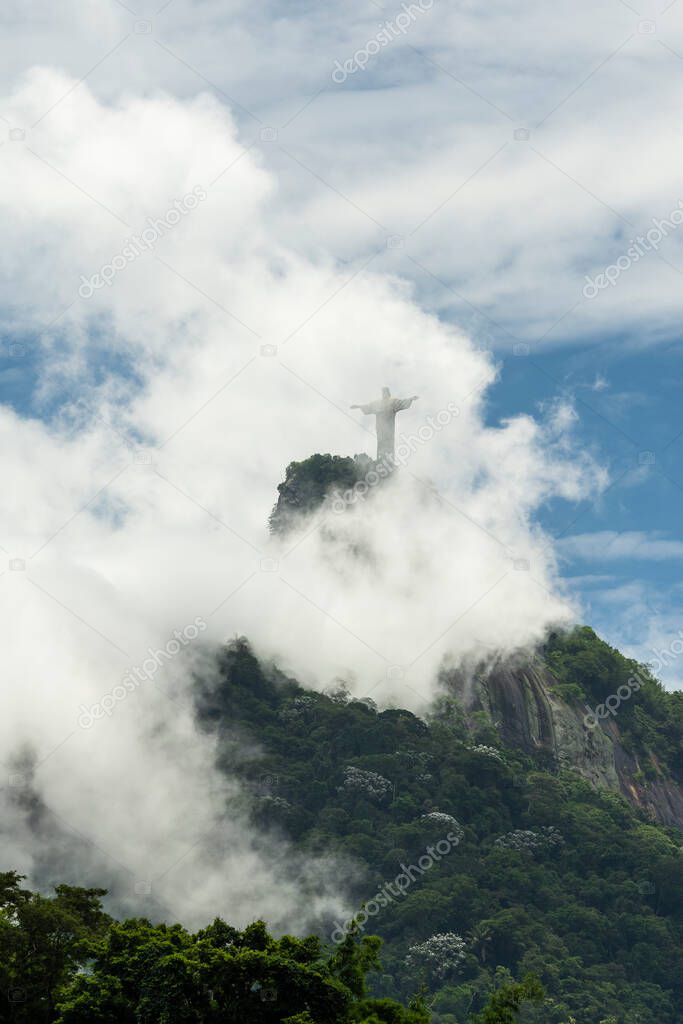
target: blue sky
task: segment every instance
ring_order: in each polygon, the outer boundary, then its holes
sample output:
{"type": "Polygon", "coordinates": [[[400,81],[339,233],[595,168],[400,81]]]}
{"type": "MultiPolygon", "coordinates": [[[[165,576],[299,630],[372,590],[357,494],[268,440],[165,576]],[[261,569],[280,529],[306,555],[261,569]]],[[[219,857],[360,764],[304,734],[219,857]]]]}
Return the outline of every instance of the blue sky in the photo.
{"type": "MultiPolygon", "coordinates": [[[[533,356],[505,357],[491,398],[490,415],[494,418],[531,410],[563,393],[573,398],[578,419],[577,429],[584,445],[592,449],[610,472],[610,484],[600,499],[570,507],[563,501],[543,510],[539,518],[545,529],[558,539],[564,575],[580,595],[585,608],[585,620],[609,640],[647,660],[650,651],[668,646],[677,635],[683,609],[680,513],[683,491],[682,421],[680,400],[681,348],[674,342],[653,352],[640,350],[627,338],[618,343],[591,344],[533,356]],[[571,537],[582,534],[583,542],[572,549],[571,537]],[[596,535],[594,545],[589,543],[590,534],[596,535]]],[[[669,679],[680,680],[673,658],[669,679]]]]}

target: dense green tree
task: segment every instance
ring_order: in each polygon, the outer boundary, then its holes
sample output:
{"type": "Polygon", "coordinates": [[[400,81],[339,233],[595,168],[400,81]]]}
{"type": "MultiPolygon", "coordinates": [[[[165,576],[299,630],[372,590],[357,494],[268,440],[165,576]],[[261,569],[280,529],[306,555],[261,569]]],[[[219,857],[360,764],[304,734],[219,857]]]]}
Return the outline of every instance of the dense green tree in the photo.
{"type": "Polygon", "coordinates": [[[54,1020],[56,994],[82,962],[89,943],[107,927],[109,920],[102,910],[100,900],[106,890],[77,888],[65,885],[58,886],[54,897],[45,897],[22,888],[22,876],[12,871],[0,873],[0,982],[2,998],[0,1002],[0,1020],[20,1024],[40,1024],[54,1020]]]}
{"type": "Polygon", "coordinates": [[[282,1020],[303,1024],[428,1024],[429,1015],[419,1000],[406,1008],[392,999],[367,997],[366,972],[379,969],[380,938],[351,935],[330,955],[316,936],[301,939],[287,935],[275,940],[260,920],[240,932],[219,919],[194,935],[179,926],[153,925],[145,919],[111,923],[105,932],[86,946],[87,971],[74,973],[62,987],[55,1024],[280,1024],[282,1020]]]}
{"type": "Polygon", "coordinates": [[[541,1002],[544,996],[544,990],[538,979],[533,975],[528,975],[519,983],[510,983],[492,993],[486,1007],[474,1019],[474,1024],[513,1024],[518,1020],[520,1008],[525,1001],[541,1002]]]}

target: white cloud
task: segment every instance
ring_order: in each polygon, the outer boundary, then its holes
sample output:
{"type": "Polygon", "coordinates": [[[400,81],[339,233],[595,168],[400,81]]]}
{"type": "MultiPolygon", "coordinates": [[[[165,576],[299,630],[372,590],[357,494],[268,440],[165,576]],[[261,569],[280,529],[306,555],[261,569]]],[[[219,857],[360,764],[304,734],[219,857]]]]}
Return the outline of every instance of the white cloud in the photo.
{"type": "MultiPolygon", "coordinates": [[[[101,104],[83,83],[44,120],[40,139],[10,142],[0,165],[0,204],[7,233],[2,265],[8,277],[1,300],[6,330],[43,330],[35,347],[43,396],[52,400],[74,387],[80,398],[47,423],[1,409],[0,426],[7,475],[13,484],[0,503],[1,531],[9,569],[0,581],[0,600],[8,631],[0,734],[1,760],[10,765],[30,742],[36,753],[35,790],[50,810],[137,877],[158,879],[159,896],[174,912],[193,922],[216,911],[235,921],[262,913],[297,923],[339,906],[324,863],[306,867],[320,881],[317,897],[307,905],[295,880],[272,864],[268,851],[241,819],[229,831],[230,851],[218,857],[208,838],[232,783],[214,773],[212,744],[199,734],[185,705],[192,662],[178,658],[158,681],[166,694],[146,685],[89,732],[77,729],[79,707],[96,701],[174,630],[203,615],[210,644],[245,631],[263,656],[272,656],[315,687],[343,674],[357,692],[420,707],[430,696],[443,661],[469,661],[535,643],[548,624],[569,620],[573,609],[559,587],[552,544],[532,522],[538,506],[557,495],[574,501],[595,493],[606,479],[602,471],[571,443],[572,415],[565,405],[554,407],[544,423],[523,415],[490,429],[483,424],[484,395],[497,370],[467,336],[421,310],[407,281],[362,265],[299,254],[272,224],[278,184],[257,153],[243,148],[226,108],[207,96],[179,99],[157,94],[101,104]],[[398,429],[412,433],[451,402],[459,409],[451,423],[416,450],[403,473],[347,515],[282,546],[268,538],[265,523],[286,464],[318,450],[345,454],[374,448],[368,423],[348,405],[369,400],[383,383],[421,399],[398,429]],[[150,217],[160,216],[198,183],[208,198],[88,300],[78,296],[79,280],[99,270],[150,217]],[[279,572],[263,571],[266,558],[279,560],[279,572]],[[26,573],[8,564],[25,558],[26,573]]],[[[55,72],[36,70],[1,105],[12,123],[28,123],[75,83],[55,72]]],[[[11,822],[28,849],[22,869],[50,843],[11,822]]]]}
{"type": "Polygon", "coordinates": [[[596,373],[595,377],[592,383],[586,386],[591,390],[595,392],[601,392],[609,389],[610,385],[606,377],[600,373],[596,373]]]}
{"type": "Polygon", "coordinates": [[[591,561],[608,561],[633,558],[641,560],[664,561],[683,558],[683,542],[666,538],[655,532],[635,531],[626,531],[622,532],[606,530],[569,536],[559,542],[559,547],[563,554],[591,561]]]}
{"type": "MultiPolygon", "coordinates": [[[[233,105],[242,141],[259,149],[287,199],[270,210],[272,234],[301,253],[333,252],[350,260],[384,246],[387,234],[407,235],[403,249],[382,251],[375,266],[415,280],[423,302],[503,346],[513,343],[506,330],[542,345],[626,334],[639,344],[670,337],[681,319],[681,236],[665,239],[660,254],[649,254],[591,302],[582,297],[585,275],[598,273],[680,200],[680,143],[670,129],[682,101],[679,68],[683,29],[674,8],[658,16],[654,32],[645,32],[647,19],[624,4],[577,4],[566,12],[533,2],[520,10],[498,0],[481,12],[470,3],[435,4],[413,26],[340,87],[330,80],[335,60],[345,60],[377,33],[379,24],[401,9],[360,3],[338,9],[276,3],[261,6],[207,2],[172,3],[156,14],[148,4],[135,4],[136,16],[119,4],[65,2],[57,7],[35,0],[30,5],[5,4],[1,72],[8,86],[32,64],[57,63],[76,79],[88,73],[87,85],[108,102],[166,92],[188,99],[213,86],[216,97],[233,105]],[[261,142],[261,127],[278,126],[278,142],[261,142]],[[527,142],[514,140],[519,127],[532,132],[527,142]]],[[[54,79],[39,111],[4,113],[10,124],[29,129],[29,140],[38,150],[59,108],[77,112],[82,85],[70,92],[54,79]]],[[[177,141],[193,147],[187,128],[177,141]]]]}

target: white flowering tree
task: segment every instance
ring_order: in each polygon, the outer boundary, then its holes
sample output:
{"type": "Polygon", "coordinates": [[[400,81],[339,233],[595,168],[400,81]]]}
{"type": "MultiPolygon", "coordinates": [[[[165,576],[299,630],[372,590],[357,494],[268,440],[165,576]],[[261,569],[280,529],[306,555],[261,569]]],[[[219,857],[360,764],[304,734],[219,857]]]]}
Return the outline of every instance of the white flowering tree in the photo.
{"type": "Polygon", "coordinates": [[[496,839],[494,846],[530,853],[559,847],[564,843],[564,839],[560,831],[551,825],[537,830],[514,830],[496,839]]]}
{"type": "Polygon", "coordinates": [[[305,695],[293,699],[286,704],[278,713],[278,717],[283,721],[288,723],[303,722],[311,717],[315,713],[316,701],[312,696],[305,695]]]}
{"type": "Polygon", "coordinates": [[[499,750],[491,746],[483,744],[476,744],[469,747],[468,749],[475,753],[488,757],[499,762],[504,763],[504,760],[499,750]]]}
{"type": "Polygon", "coordinates": [[[462,826],[455,817],[447,813],[435,810],[421,816],[420,820],[427,825],[437,827],[445,832],[451,832],[455,834],[460,842],[464,835],[464,830],[462,826]]]}
{"type": "Polygon", "coordinates": [[[424,942],[411,946],[405,960],[405,964],[409,969],[420,972],[433,981],[441,981],[453,974],[458,970],[465,958],[467,945],[464,939],[459,935],[453,932],[434,934],[424,942]]]}
{"type": "Polygon", "coordinates": [[[352,766],[347,766],[344,770],[344,779],[340,791],[359,794],[375,800],[381,800],[390,794],[393,788],[392,783],[386,778],[375,772],[365,770],[352,766]]]}

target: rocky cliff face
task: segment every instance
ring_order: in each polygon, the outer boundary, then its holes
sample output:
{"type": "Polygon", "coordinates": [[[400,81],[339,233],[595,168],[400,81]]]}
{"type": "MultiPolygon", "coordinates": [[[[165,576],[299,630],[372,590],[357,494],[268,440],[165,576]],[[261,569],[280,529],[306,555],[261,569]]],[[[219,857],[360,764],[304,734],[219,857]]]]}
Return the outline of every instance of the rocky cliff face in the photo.
{"type": "MultiPolygon", "coordinates": [[[[586,707],[561,696],[562,689],[540,657],[517,664],[499,665],[477,675],[474,681],[454,674],[450,683],[466,711],[483,711],[497,728],[503,742],[520,748],[529,753],[544,751],[552,762],[560,767],[575,771],[595,786],[619,793],[653,820],[683,829],[683,787],[665,773],[653,757],[645,765],[627,750],[619,731],[618,718],[607,717],[590,729],[584,722],[586,707]]],[[[301,462],[293,462],[287,467],[284,481],[278,487],[278,499],[269,520],[272,533],[283,535],[305,515],[310,515],[333,495],[353,488],[373,464],[366,454],[350,457],[316,454],[301,462]]],[[[602,643],[609,656],[622,657],[602,643]]]]}
{"type": "Polygon", "coordinates": [[[555,692],[556,682],[549,670],[540,662],[515,666],[498,666],[476,678],[473,685],[466,687],[463,681],[454,683],[466,711],[484,711],[498,730],[504,743],[518,747],[529,753],[544,749],[558,766],[576,771],[595,786],[618,792],[653,820],[683,829],[683,787],[665,776],[655,761],[648,767],[655,772],[655,778],[645,781],[642,775],[643,765],[625,749],[621,741],[617,720],[610,716],[591,729],[583,722],[587,709],[563,699],[555,692]]]}
{"type": "Polygon", "coordinates": [[[292,462],[287,467],[284,481],[278,485],[278,498],[269,518],[270,531],[277,534],[286,534],[297,522],[299,517],[316,511],[329,495],[336,492],[342,494],[353,487],[364,475],[373,464],[367,455],[362,454],[351,457],[333,456],[329,454],[316,454],[302,462],[292,462]]]}

